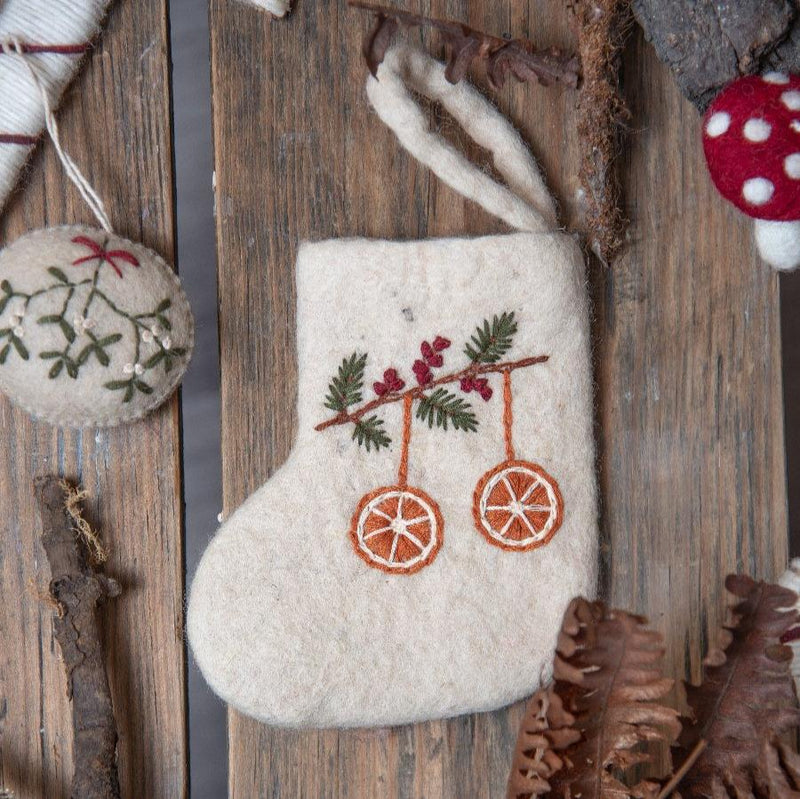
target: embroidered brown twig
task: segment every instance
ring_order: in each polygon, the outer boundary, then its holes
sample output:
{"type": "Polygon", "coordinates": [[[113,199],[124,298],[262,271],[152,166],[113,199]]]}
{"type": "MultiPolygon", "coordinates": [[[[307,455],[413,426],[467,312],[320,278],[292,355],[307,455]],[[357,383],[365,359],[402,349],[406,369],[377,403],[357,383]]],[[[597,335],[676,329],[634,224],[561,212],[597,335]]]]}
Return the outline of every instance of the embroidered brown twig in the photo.
{"type": "Polygon", "coordinates": [[[386,394],[366,403],[356,410],[350,412],[342,411],[334,417],[315,426],[315,431],[321,431],[333,426],[356,422],[369,412],[385,404],[402,401],[408,395],[413,399],[422,397],[425,391],[437,386],[461,381],[462,379],[484,374],[508,372],[546,362],[550,357],[546,355],[540,355],[519,360],[479,365],[473,364],[457,372],[451,373],[435,379],[423,386],[416,386],[401,392],[386,394]]]}
{"type": "Polygon", "coordinates": [[[476,59],[485,60],[488,79],[493,88],[502,87],[509,74],[521,82],[532,82],[547,86],[557,82],[576,88],[580,74],[580,61],[574,54],[565,54],[556,47],[537,50],[530,41],[523,39],[510,40],[491,35],[454,21],[434,19],[361,0],[349,0],[349,6],[371,12],[375,15],[375,25],[365,39],[363,50],[370,71],[374,76],[400,25],[408,27],[431,27],[441,34],[450,48],[446,76],[454,84],[464,77],[471,63],[476,59]]]}

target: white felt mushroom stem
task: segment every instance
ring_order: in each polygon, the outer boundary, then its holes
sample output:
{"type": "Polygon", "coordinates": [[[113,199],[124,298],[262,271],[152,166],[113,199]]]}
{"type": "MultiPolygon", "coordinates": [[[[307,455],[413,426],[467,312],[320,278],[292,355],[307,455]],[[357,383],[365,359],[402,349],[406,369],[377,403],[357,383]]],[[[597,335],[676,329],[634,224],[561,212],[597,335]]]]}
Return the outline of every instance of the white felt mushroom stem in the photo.
{"type": "Polygon", "coordinates": [[[291,0],[240,0],[248,4],[256,6],[265,10],[278,17],[282,17],[291,10],[291,0]]]}
{"type": "Polygon", "coordinates": [[[800,265],[800,220],[792,221],[776,221],[755,219],[755,237],[760,255],[767,263],[780,270],[792,270],[800,265]]]}

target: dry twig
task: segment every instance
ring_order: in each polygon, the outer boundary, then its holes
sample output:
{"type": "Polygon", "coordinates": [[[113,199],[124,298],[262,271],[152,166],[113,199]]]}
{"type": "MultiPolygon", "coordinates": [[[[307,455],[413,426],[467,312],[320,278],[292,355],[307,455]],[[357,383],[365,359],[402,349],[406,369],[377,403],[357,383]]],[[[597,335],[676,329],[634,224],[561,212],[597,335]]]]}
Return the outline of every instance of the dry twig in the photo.
{"type": "Polygon", "coordinates": [[[72,799],[118,799],[120,792],[116,761],[117,732],[103,654],[97,606],[107,598],[119,596],[120,588],[116,581],[96,572],[91,564],[92,547],[99,543],[93,533],[89,542],[80,524],[76,530],[76,516],[83,521],[75,498],[80,492],[56,476],[45,476],[35,479],[35,491],[42,522],[42,542],[51,570],[50,592],[60,611],[55,613],[53,626],[67,672],[68,694],[72,702],[74,770],[71,788],[72,799]]]}

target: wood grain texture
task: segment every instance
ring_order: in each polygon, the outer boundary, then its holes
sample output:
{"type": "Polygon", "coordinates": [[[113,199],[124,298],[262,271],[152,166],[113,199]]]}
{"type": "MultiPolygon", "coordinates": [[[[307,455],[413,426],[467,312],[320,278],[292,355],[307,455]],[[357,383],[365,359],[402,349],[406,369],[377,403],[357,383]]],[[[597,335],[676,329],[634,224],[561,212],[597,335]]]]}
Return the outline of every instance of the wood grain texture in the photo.
{"type": "MultiPolygon", "coordinates": [[[[696,675],[709,633],[721,618],[723,573],[737,568],[772,577],[784,566],[787,546],[780,376],[777,279],[754,255],[749,224],[721,202],[707,179],[698,142],[699,118],[639,38],[628,55],[626,91],[632,107],[630,151],[623,162],[632,236],[631,248],[610,273],[592,266],[603,525],[603,593],[617,603],[648,614],[670,635],[669,665],[696,675]]],[[[294,433],[296,388],[294,261],[300,240],[345,236],[409,238],[499,232],[505,228],[415,165],[367,107],[360,44],[367,21],[339,0],[328,4],[299,1],[294,15],[280,22],[227,0],[211,0],[225,512],[232,511],[279,466],[288,455],[294,433]]],[[[232,712],[229,725],[231,797],[252,797],[403,798],[495,797],[503,795],[521,711],[519,705],[493,713],[382,730],[288,732],[268,728],[232,712]]],[[[562,205],[564,222],[574,223],[578,147],[574,132],[574,98],[570,90],[511,85],[493,97],[528,139],[562,205]]],[[[557,0],[496,3],[461,0],[411,0],[402,6],[414,12],[458,19],[488,32],[528,36],[537,43],[575,47],[567,11],[557,0]]],[[[432,107],[430,120],[484,165],[485,155],[460,137],[448,118],[432,107]]],[[[439,54],[441,42],[422,37],[439,54]]],[[[480,70],[472,77],[485,88],[480,70]]]]}
{"type": "MultiPolygon", "coordinates": [[[[0,611],[0,784],[19,797],[67,797],[72,768],[70,716],[64,671],[52,633],[52,608],[43,600],[51,576],[39,542],[40,521],[36,512],[32,480],[38,474],[56,472],[83,484],[91,493],[86,512],[111,549],[105,572],[119,579],[124,594],[104,610],[103,619],[112,696],[120,734],[118,756],[123,797],[184,797],[187,789],[183,615],[183,595],[179,409],[175,398],[143,422],[112,430],[62,431],[34,422],[3,399],[0,403],[0,506],[3,510],[0,539],[3,602],[0,611]]],[[[172,261],[174,238],[167,12],[165,0],[114,3],[105,33],[64,101],[59,118],[62,143],[104,199],[118,233],[147,245],[172,261]]],[[[95,221],[65,177],[49,142],[38,149],[23,189],[18,192],[2,221],[0,235],[5,244],[33,227],[95,221]]]]}

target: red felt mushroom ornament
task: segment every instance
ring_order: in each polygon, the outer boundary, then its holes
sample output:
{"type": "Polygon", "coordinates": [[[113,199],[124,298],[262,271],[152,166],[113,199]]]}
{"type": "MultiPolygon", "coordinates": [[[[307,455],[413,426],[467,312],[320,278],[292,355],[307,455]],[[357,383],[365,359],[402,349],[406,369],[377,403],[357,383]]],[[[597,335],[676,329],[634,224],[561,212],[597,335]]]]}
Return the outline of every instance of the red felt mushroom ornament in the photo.
{"type": "Polygon", "coordinates": [[[748,76],[732,82],[717,96],[706,112],[703,124],[703,144],[710,175],[719,192],[745,214],[755,219],[755,236],[759,251],[763,259],[778,269],[787,270],[800,266],[800,76],[772,72],[759,76],[748,76]]]}

